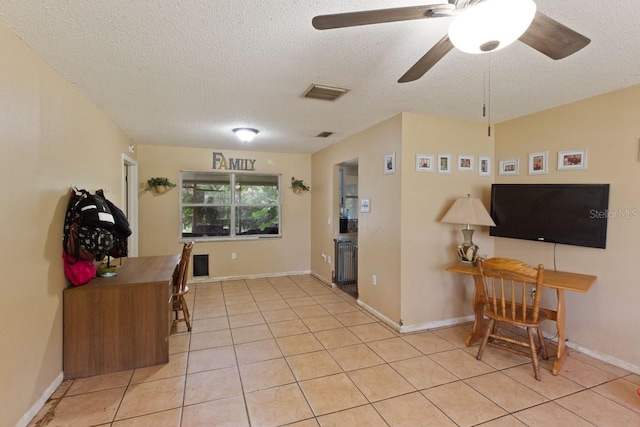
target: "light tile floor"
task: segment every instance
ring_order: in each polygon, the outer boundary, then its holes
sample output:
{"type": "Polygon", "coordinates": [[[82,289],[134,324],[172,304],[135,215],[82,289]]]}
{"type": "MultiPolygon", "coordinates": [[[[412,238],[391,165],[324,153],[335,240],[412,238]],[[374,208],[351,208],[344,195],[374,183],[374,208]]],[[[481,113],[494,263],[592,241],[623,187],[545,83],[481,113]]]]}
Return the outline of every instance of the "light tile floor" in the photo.
{"type": "Polygon", "coordinates": [[[170,360],[169,364],[63,382],[30,426],[190,427],[195,426],[383,426],[640,426],[640,400],[635,391],[640,385],[640,376],[572,351],[558,377],[550,374],[551,360],[542,362],[542,382],[535,381],[529,359],[489,347],[481,361],[476,360],[477,345],[465,348],[464,341],[472,326],[466,325],[400,335],[359,307],[350,295],[328,287],[307,275],[196,284],[188,296],[194,320],[191,334],[182,323],[170,336],[170,360]]]}

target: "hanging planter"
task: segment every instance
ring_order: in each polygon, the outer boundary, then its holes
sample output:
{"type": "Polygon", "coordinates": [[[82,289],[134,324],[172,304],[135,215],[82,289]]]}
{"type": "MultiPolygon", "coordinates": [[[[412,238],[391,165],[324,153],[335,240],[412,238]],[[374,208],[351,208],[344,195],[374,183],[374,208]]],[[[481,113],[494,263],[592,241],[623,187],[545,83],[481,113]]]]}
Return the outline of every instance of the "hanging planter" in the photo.
{"type": "Polygon", "coordinates": [[[147,191],[154,190],[159,194],[163,194],[171,188],[175,187],[177,185],[173,183],[166,177],[152,177],[147,182],[147,191]]]}
{"type": "Polygon", "coordinates": [[[155,191],[159,194],[163,194],[171,187],[168,187],[164,185],[158,185],[154,187],[155,191]]]}
{"type": "Polygon", "coordinates": [[[292,177],[291,180],[291,188],[294,194],[300,194],[305,191],[310,191],[310,187],[305,184],[304,184],[303,180],[298,180],[294,178],[296,177],[292,177]]]}

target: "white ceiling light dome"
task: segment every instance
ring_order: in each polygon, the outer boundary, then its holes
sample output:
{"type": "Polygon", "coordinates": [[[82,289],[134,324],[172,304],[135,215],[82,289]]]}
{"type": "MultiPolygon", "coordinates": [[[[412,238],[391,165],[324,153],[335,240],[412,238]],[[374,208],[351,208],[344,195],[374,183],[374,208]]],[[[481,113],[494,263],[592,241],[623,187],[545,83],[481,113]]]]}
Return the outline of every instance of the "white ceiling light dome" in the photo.
{"type": "Polygon", "coordinates": [[[240,140],[240,141],[245,142],[251,142],[254,138],[259,132],[258,130],[251,128],[236,128],[232,130],[240,140]]]}
{"type": "Polygon", "coordinates": [[[533,0],[485,0],[477,4],[470,6],[464,10],[454,19],[449,28],[448,34],[451,41],[455,47],[464,52],[474,54],[490,52],[500,50],[517,40],[530,26],[535,16],[537,8],[533,0]]]}

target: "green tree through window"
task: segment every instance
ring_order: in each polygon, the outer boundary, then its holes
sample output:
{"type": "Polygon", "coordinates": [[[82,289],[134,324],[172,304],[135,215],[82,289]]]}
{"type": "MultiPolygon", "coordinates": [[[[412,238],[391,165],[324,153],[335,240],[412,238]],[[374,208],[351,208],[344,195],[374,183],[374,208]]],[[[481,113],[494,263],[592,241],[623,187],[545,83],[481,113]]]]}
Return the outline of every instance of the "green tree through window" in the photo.
{"type": "Polygon", "coordinates": [[[239,173],[201,172],[182,171],[181,176],[181,234],[183,238],[203,240],[252,236],[265,237],[277,237],[281,236],[280,225],[280,175],[239,173]]]}

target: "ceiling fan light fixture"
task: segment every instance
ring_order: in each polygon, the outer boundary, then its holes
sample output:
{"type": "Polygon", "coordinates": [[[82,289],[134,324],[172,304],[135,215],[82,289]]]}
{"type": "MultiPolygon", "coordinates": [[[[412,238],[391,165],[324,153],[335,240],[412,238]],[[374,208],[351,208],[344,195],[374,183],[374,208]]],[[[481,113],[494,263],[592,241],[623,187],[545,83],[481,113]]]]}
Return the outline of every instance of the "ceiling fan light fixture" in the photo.
{"type": "Polygon", "coordinates": [[[454,19],[449,28],[448,34],[451,41],[455,47],[464,52],[474,54],[485,53],[500,50],[517,40],[530,26],[535,16],[537,7],[533,0],[485,0],[464,10],[454,19]]]}
{"type": "Polygon", "coordinates": [[[240,140],[240,141],[245,142],[251,142],[254,138],[259,132],[258,130],[251,128],[236,128],[232,130],[240,140]]]}

